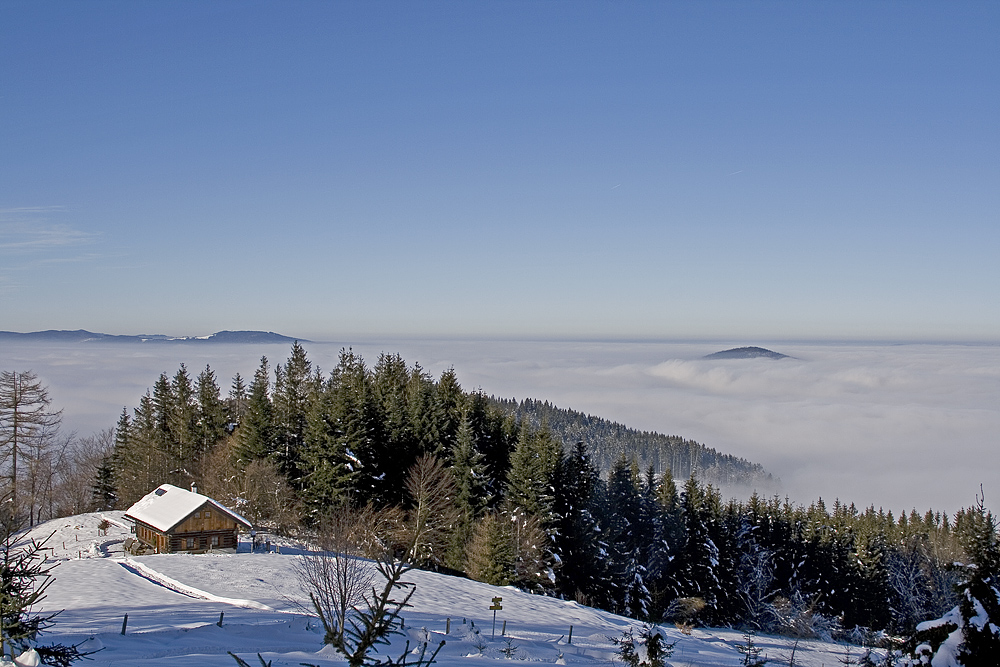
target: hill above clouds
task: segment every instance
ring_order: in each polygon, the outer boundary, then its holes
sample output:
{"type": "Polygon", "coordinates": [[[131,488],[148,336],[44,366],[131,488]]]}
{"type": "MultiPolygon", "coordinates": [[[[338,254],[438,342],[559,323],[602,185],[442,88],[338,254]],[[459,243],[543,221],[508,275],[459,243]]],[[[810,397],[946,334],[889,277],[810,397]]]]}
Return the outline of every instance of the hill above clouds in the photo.
{"type": "Polygon", "coordinates": [[[765,358],[772,359],[793,358],[786,355],[764,348],[753,346],[747,346],[721,351],[704,356],[703,359],[713,360],[730,359],[744,359],[765,358]]]}
{"type": "Polygon", "coordinates": [[[71,343],[109,342],[116,343],[155,343],[159,342],[182,343],[227,343],[232,344],[291,343],[296,340],[300,342],[311,342],[304,339],[298,339],[273,332],[255,331],[221,331],[205,336],[183,336],[179,337],[160,334],[118,335],[92,332],[81,329],[77,330],[50,330],[24,333],[5,331],[0,331],[0,341],[8,340],[71,343]]]}

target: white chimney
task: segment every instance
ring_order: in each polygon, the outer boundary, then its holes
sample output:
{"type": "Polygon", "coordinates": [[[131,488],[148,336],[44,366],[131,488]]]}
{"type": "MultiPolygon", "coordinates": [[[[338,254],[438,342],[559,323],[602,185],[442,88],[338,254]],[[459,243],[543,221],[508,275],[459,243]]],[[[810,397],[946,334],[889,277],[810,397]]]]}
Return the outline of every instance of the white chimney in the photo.
{"type": "Polygon", "coordinates": [[[191,487],[191,492],[194,493],[198,493],[196,483],[192,482],[191,487]]]}

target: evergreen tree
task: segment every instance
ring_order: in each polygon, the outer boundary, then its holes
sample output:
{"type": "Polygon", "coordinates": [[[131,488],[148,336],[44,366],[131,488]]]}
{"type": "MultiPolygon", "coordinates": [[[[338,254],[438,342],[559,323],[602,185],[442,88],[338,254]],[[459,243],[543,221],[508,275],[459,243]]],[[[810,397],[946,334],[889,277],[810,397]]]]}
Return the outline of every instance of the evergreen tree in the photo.
{"type": "Polygon", "coordinates": [[[338,407],[334,403],[337,391],[332,377],[317,394],[308,414],[305,438],[301,452],[301,478],[302,494],[307,519],[310,523],[318,524],[330,510],[345,506],[350,502],[356,465],[348,456],[338,407]]]}
{"type": "Polygon", "coordinates": [[[272,457],[289,480],[296,483],[300,476],[300,451],[304,442],[311,397],[314,391],[311,373],[311,364],[303,347],[295,340],[285,366],[276,369],[276,377],[272,400],[274,411],[274,445],[272,457]]]}
{"type": "Polygon", "coordinates": [[[919,664],[931,664],[942,667],[985,667],[995,665],[1000,649],[1000,544],[995,518],[985,507],[982,496],[978,496],[975,507],[956,516],[956,521],[966,553],[965,563],[955,563],[962,576],[958,588],[960,595],[960,604],[939,619],[920,624],[910,643],[911,654],[919,664]]]}
{"type": "Polygon", "coordinates": [[[237,443],[234,449],[237,467],[243,470],[251,461],[269,457],[273,450],[275,430],[273,408],[270,396],[270,375],[267,357],[263,357],[251,383],[246,411],[236,433],[237,443]]]}
{"type": "Polygon", "coordinates": [[[510,456],[517,442],[519,429],[514,417],[503,413],[492,406],[487,398],[480,390],[468,396],[466,414],[470,429],[478,450],[482,454],[485,471],[486,490],[490,499],[489,506],[495,508],[503,497],[510,464],[510,456]]]}
{"type": "Polygon", "coordinates": [[[195,448],[199,459],[214,448],[225,435],[226,431],[226,407],[222,400],[214,371],[207,364],[205,368],[197,377],[195,387],[197,406],[197,414],[195,424],[195,448]]]}
{"type": "Polygon", "coordinates": [[[227,403],[227,410],[228,420],[227,429],[231,430],[241,422],[248,408],[249,396],[247,388],[241,375],[237,372],[233,379],[227,403]]]}
{"type": "Polygon", "coordinates": [[[394,461],[400,461],[400,466],[386,466],[379,492],[392,504],[396,504],[402,500],[401,490],[404,484],[404,474],[407,467],[403,462],[416,461],[418,448],[411,423],[411,415],[408,404],[410,373],[404,360],[398,355],[383,354],[379,358],[373,373],[372,388],[377,417],[381,425],[379,431],[378,456],[384,456],[394,461]]]}
{"type": "Polygon", "coordinates": [[[477,448],[467,414],[460,423],[455,444],[450,458],[452,462],[451,471],[456,488],[455,504],[458,514],[457,525],[453,534],[446,565],[455,569],[461,568],[463,564],[465,548],[472,538],[473,526],[487,505],[488,499],[483,458],[477,448]]]}
{"type": "Polygon", "coordinates": [[[597,472],[589,458],[583,441],[576,443],[570,453],[563,459],[559,473],[559,492],[556,496],[556,512],[557,518],[556,547],[561,559],[561,566],[557,582],[559,591],[564,595],[592,605],[606,603],[609,598],[605,584],[609,579],[604,564],[608,545],[603,541],[596,517],[596,492],[599,480],[597,472]]]}
{"type": "Polygon", "coordinates": [[[456,442],[459,426],[462,419],[462,405],[464,401],[464,396],[453,367],[443,372],[434,389],[432,405],[432,415],[434,439],[434,455],[448,462],[456,442]]]}
{"type": "MultiPolygon", "coordinates": [[[[339,363],[331,375],[330,392],[331,422],[334,426],[334,430],[338,451],[342,451],[353,474],[354,501],[359,504],[373,503],[380,506],[387,504],[388,490],[385,475],[388,470],[400,467],[405,471],[413,462],[389,456],[379,447],[386,441],[381,437],[377,405],[371,383],[371,377],[362,358],[349,349],[341,351],[339,363]]],[[[402,501],[402,489],[392,489],[391,496],[395,505],[402,501]]]]}
{"type": "Polygon", "coordinates": [[[508,473],[506,498],[507,502],[542,520],[544,526],[548,529],[553,527],[557,518],[555,514],[555,485],[562,455],[561,446],[552,436],[550,431],[544,426],[537,431],[533,431],[528,425],[523,424],[511,461],[511,466],[508,473]]]}
{"type": "Polygon", "coordinates": [[[646,572],[644,557],[648,550],[648,533],[644,527],[642,501],[638,472],[634,464],[620,456],[609,473],[605,501],[606,505],[602,530],[610,547],[608,555],[610,577],[615,583],[612,591],[615,611],[640,619],[645,619],[649,616],[650,594],[645,582],[646,572]]]}
{"type": "Polygon", "coordinates": [[[194,397],[194,389],[185,365],[181,364],[173,379],[169,384],[168,413],[167,417],[168,429],[167,450],[173,459],[177,475],[174,480],[181,486],[186,486],[189,482],[198,460],[197,438],[196,434],[197,408],[194,397]]]}
{"type": "MultiPolygon", "coordinates": [[[[46,559],[44,540],[40,542],[32,538],[25,539],[21,530],[23,526],[9,511],[11,500],[9,495],[0,514],[0,658],[10,659],[10,664],[24,652],[34,648],[44,664],[65,667],[84,656],[76,646],[56,645],[38,645],[38,635],[51,625],[58,612],[42,615],[35,611],[46,596],[46,589],[55,580],[51,572],[55,565],[46,559]]],[[[39,664],[18,661],[16,664],[39,664]]]]}
{"type": "Polygon", "coordinates": [[[97,468],[92,488],[92,505],[95,511],[105,511],[115,509],[118,495],[115,479],[115,474],[112,456],[108,455],[103,458],[97,468]]]}
{"type": "Polygon", "coordinates": [[[465,571],[472,579],[493,585],[502,586],[511,584],[515,578],[515,554],[506,520],[492,512],[485,515],[477,525],[467,551],[465,571]]]}
{"type": "Polygon", "coordinates": [[[674,551],[679,548],[683,533],[680,510],[679,494],[671,471],[667,469],[656,482],[652,500],[645,498],[649,510],[651,527],[650,554],[647,560],[647,586],[650,590],[651,606],[651,617],[661,618],[675,595],[671,582],[672,564],[674,551]]]}
{"type": "Polygon", "coordinates": [[[717,569],[719,562],[719,549],[711,538],[709,524],[712,519],[709,509],[706,505],[705,493],[693,474],[685,484],[681,499],[681,514],[684,532],[682,542],[676,556],[676,568],[673,575],[675,596],[681,597],[701,598],[705,603],[707,613],[711,614],[718,604],[721,584],[717,575],[717,569]]]}

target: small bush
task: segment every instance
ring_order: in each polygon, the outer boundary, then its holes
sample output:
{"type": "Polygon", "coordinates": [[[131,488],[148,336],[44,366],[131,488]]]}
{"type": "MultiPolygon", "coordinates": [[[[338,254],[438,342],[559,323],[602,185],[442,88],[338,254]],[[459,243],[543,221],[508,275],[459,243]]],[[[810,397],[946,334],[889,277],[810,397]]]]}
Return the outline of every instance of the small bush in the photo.
{"type": "Polygon", "coordinates": [[[663,632],[660,628],[645,624],[636,639],[631,627],[625,630],[621,637],[610,639],[618,648],[618,654],[627,667],[664,667],[666,658],[672,654],[676,642],[666,644],[663,632]]]}

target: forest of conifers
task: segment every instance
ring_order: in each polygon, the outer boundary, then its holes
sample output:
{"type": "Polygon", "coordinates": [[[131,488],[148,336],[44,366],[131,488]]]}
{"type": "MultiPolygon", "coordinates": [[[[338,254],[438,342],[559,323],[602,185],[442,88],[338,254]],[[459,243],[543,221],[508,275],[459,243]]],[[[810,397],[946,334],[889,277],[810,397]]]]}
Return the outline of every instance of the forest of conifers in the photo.
{"type": "Polygon", "coordinates": [[[420,511],[429,528],[416,558],[421,566],[574,599],[644,620],[738,625],[824,636],[855,627],[910,633],[917,622],[938,616],[955,604],[953,561],[961,559],[982,513],[962,509],[953,518],[935,511],[899,513],[816,500],[806,507],[778,497],[751,496],[748,501],[726,500],[711,479],[699,475],[706,467],[750,483],[768,476],[759,466],[666,436],[631,451],[620,444],[639,437],[623,427],[535,401],[509,402],[462,390],[452,369],[436,379],[396,355],[383,354],[371,369],[351,350],[342,350],[337,368],[323,375],[296,342],[286,362],[271,369],[264,358],[249,382],[237,374],[225,398],[210,367],[193,378],[183,365],[172,377],[161,375],[132,411],[124,410],[115,430],[114,445],[99,467],[93,493],[98,508],[124,508],[162,483],[191,485],[235,508],[260,526],[279,531],[318,530],[333,515],[350,507],[393,512],[405,522],[420,511]],[[596,457],[585,427],[590,422],[611,433],[596,457]],[[689,455],[669,454],[671,442],[689,455]]]}

